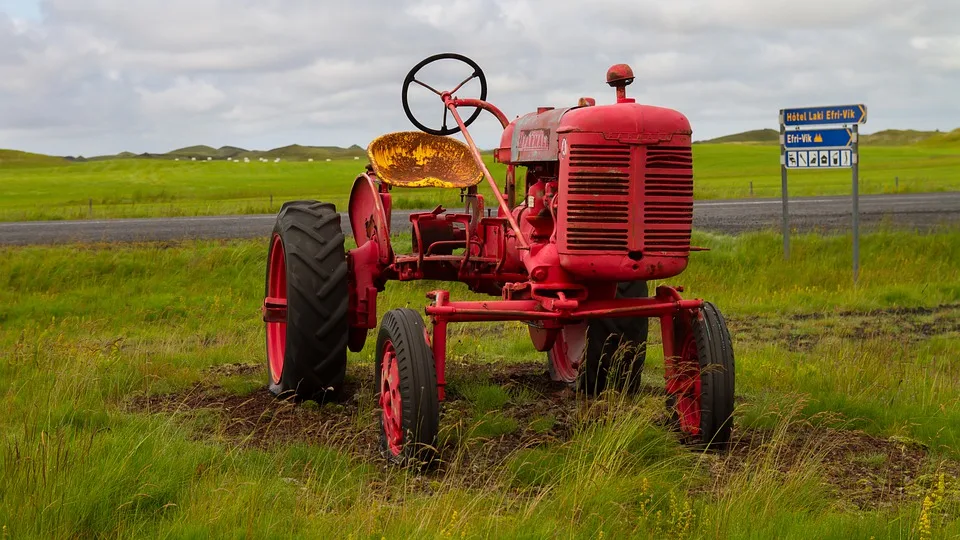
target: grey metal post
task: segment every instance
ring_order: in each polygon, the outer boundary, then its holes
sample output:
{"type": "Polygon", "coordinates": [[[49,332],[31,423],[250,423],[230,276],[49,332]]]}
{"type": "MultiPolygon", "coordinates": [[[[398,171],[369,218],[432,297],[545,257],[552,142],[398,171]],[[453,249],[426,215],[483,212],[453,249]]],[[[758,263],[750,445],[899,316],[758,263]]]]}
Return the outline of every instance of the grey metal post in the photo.
{"type": "Polygon", "coordinates": [[[780,155],[781,173],[782,195],[782,229],[784,260],[789,259],[789,224],[788,203],[787,172],[785,156],[785,137],[784,110],[780,109],[780,155]]]}
{"type": "Polygon", "coordinates": [[[852,179],[853,207],[852,211],[853,217],[853,281],[856,286],[859,270],[859,187],[858,168],[859,170],[858,141],[858,124],[853,124],[852,151],[851,161],[852,169],[852,179]]]}

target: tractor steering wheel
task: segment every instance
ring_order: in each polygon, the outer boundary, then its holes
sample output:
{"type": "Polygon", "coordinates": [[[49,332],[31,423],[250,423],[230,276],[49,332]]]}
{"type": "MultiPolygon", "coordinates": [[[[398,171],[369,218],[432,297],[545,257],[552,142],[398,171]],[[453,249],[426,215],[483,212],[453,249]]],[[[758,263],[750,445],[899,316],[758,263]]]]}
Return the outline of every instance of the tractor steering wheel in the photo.
{"type": "MultiPolygon", "coordinates": [[[[419,129],[430,134],[444,136],[460,132],[460,127],[456,125],[450,128],[447,127],[447,116],[448,110],[445,105],[442,125],[440,129],[429,128],[415,118],[410,108],[408,98],[408,91],[411,83],[415,83],[429,90],[442,97],[443,92],[439,91],[416,79],[416,75],[423,67],[438,60],[449,59],[459,60],[473,68],[473,73],[448,93],[452,94],[474,78],[479,78],[481,89],[479,100],[483,101],[486,99],[487,87],[485,76],[478,64],[465,56],[455,53],[441,53],[424,59],[412,68],[404,80],[402,88],[402,104],[407,118],[419,129]]],[[[464,121],[464,126],[469,126],[481,113],[482,109],[478,107],[469,118],[464,121]]]]}

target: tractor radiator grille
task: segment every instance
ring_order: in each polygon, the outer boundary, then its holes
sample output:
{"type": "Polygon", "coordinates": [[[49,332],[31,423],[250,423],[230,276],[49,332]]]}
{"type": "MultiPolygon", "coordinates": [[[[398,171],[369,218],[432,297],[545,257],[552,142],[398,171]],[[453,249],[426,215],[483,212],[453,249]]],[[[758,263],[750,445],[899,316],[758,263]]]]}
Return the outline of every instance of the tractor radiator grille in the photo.
{"type": "Polygon", "coordinates": [[[566,237],[567,248],[571,251],[585,251],[624,252],[628,250],[630,213],[630,185],[631,147],[624,145],[602,145],[572,144],[570,150],[566,205],[567,230],[566,237]]]}
{"type": "Polygon", "coordinates": [[[673,254],[684,254],[689,252],[693,212],[693,185],[692,152],[689,147],[652,146],[647,148],[644,189],[644,241],[645,251],[663,252],[673,254]]]}

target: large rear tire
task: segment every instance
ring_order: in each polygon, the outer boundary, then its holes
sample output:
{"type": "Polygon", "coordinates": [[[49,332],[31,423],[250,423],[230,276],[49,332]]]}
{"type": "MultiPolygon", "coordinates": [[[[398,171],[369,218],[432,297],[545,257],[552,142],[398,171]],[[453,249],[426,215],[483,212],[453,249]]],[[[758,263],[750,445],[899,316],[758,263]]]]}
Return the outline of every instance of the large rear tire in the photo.
{"type": "Polygon", "coordinates": [[[667,398],[666,403],[674,426],[689,443],[723,450],[730,442],[732,433],[735,390],[735,373],[734,356],[730,334],[722,314],[712,303],[704,302],[703,307],[694,313],[683,313],[673,318],[676,340],[676,357],[665,359],[665,366],[667,398]]]}
{"type": "Polygon", "coordinates": [[[265,297],[286,301],[285,318],[282,322],[266,322],[266,350],[270,392],[278,396],[321,401],[338,398],[346,372],[348,324],[347,317],[348,302],[347,263],[340,217],[333,204],[314,201],[293,201],[284,203],[279,212],[271,236],[267,260],[265,297]]]}
{"type": "MultiPolygon", "coordinates": [[[[589,394],[598,394],[608,388],[629,391],[639,390],[642,371],[646,355],[646,343],[648,335],[648,319],[644,317],[620,317],[604,319],[593,319],[577,325],[569,325],[561,330],[553,347],[547,354],[550,373],[552,380],[565,382],[589,394]]],[[[642,298],[648,296],[648,287],[646,281],[620,282],[617,289],[617,298],[642,298]]]]}
{"type": "Polygon", "coordinates": [[[377,401],[381,409],[380,422],[380,452],[387,460],[400,465],[417,467],[432,465],[437,454],[437,439],[439,424],[439,404],[435,365],[433,355],[426,341],[423,318],[415,311],[406,307],[387,311],[382,320],[376,347],[375,383],[377,387],[377,401]]]}

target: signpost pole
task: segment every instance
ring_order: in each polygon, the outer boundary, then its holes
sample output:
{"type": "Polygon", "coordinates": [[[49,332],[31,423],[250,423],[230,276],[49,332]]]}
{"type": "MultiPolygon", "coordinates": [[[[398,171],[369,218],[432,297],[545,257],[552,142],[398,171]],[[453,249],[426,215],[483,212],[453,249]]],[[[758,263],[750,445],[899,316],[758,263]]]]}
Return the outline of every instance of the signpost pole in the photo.
{"type": "Polygon", "coordinates": [[[853,221],[852,225],[853,231],[853,281],[855,286],[857,284],[859,269],[859,193],[858,171],[859,167],[858,144],[858,124],[853,124],[852,147],[851,157],[852,177],[852,190],[853,202],[852,215],[853,221]]]}
{"type": "Polygon", "coordinates": [[[784,110],[780,109],[780,153],[781,175],[782,207],[782,222],[783,252],[784,260],[789,260],[789,225],[788,202],[787,175],[785,147],[785,135],[784,110]]]}

